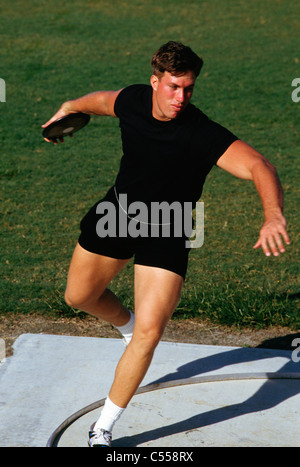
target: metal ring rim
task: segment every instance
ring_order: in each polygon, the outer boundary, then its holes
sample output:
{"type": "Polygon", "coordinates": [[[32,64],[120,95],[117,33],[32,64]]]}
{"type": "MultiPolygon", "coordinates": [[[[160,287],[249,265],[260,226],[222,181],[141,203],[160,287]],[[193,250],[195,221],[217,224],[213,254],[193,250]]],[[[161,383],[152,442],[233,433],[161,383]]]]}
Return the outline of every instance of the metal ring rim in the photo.
{"type": "MultiPolygon", "coordinates": [[[[260,379],[264,379],[268,380],[273,379],[289,379],[291,380],[300,379],[300,373],[288,373],[273,372],[269,373],[239,373],[225,374],[201,376],[157,383],[147,385],[141,387],[136,391],[135,395],[137,395],[156,390],[191,384],[210,383],[216,382],[249,380],[260,379]]],[[[54,430],[47,443],[46,447],[57,447],[57,444],[64,431],[73,423],[81,417],[90,412],[104,405],[106,398],[103,398],[81,409],[73,414],[65,420],[54,430]]]]}

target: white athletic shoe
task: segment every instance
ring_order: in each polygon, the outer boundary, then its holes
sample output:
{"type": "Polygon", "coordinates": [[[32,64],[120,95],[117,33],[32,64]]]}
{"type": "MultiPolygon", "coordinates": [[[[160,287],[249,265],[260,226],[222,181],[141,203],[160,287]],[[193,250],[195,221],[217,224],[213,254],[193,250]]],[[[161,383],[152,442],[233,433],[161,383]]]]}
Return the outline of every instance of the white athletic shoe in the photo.
{"type": "Polygon", "coordinates": [[[99,429],[93,430],[91,426],[89,433],[88,447],[111,447],[112,433],[103,429],[99,429]]]}

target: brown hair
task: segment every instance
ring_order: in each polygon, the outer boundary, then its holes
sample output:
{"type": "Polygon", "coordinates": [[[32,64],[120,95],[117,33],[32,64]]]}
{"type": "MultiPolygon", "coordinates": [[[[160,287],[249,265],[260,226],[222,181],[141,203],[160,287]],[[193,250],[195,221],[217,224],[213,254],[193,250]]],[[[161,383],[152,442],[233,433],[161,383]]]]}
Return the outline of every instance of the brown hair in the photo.
{"type": "Polygon", "coordinates": [[[192,51],[190,47],[186,46],[179,42],[169,41],[169,42],[161,46],[153,56],[151,62],[153,72],[156,76],[160,76],[166,71],[173,75],[178,76],[184,74],[189,71],[192,71],[197,78],[203,65],[203,60],[197,54],[192,51]]]}

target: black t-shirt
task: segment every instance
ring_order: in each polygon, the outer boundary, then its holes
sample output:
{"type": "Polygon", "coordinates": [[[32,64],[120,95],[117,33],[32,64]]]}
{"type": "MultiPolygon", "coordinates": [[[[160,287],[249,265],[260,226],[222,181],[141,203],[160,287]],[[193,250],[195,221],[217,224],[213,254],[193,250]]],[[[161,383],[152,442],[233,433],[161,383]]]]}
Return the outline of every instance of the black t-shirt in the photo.
{"type": "Polygon", "coordinates": [[[175,201],[196,203],[200,199],[205,178],[213,166],[230,145],[238,138],[219,124],[212,121],[190,102],[187,107],[178,118],[168,121],[159,121],[152,116],[152,87],[147,85],[131,85],[120,92],[115,103],[115,113],[119,119],[120,123],[123,151],[120,168],[115,185],[118,194],[122,193],[127,194],[128,202],[141,201],[148,203],[152,201],[166,201],[170,203],[175,201]]]}

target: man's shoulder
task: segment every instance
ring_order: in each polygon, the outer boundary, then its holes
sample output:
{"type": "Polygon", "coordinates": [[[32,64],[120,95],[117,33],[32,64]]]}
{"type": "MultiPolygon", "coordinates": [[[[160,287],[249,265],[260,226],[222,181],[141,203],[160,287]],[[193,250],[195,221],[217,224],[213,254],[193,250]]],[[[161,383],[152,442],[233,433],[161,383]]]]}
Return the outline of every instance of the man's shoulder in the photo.
{"type": "Polygon", "coordinates": [[[128,97],[146,94],[147,93],[152,92],[152,89],[150,85],[142,84],[132,84],[123,88],[118,97],[124,98],[124,96],[128,97]]]}
{"type": "Polygon", "coordinates": [[[150,85],[142,84],[132,84],[122,89],[122,90],[117,97],[115,104],[115,112],[117,116],[120,116],[123,111],[127,109],[132,111],[134,107],[140,106],[142,104],[147,104],[151,98],[152,94],[152,89],[150,85]]]}

